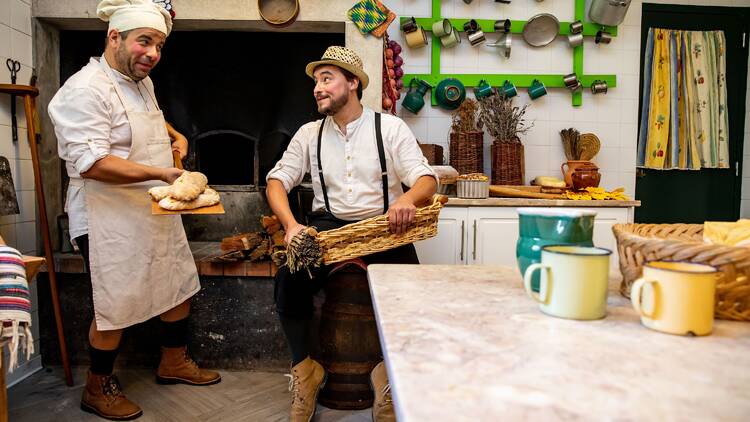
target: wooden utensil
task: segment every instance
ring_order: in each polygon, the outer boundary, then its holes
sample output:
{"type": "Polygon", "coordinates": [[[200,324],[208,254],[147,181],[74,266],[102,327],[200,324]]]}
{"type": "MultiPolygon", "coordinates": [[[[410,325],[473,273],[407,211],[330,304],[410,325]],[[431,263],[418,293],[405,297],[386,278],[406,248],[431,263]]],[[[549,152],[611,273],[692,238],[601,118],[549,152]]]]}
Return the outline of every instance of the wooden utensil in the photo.
{"type": "Polygon", "coordinates": [[[564,196],[559,194],[550,194],[533,192],[517,189],[505,187],[498,185],[491,185],[489,189],[490,193],[490,196],[500,197],[519,198],[546,199],[564,199],[564,196]]]}
{"type": "MultiPolygon", "coordinates": [[[[206,207],[202,207],[188,210],[179,210],[177,211],[164,209],[159,206],[157,201],[152,200],[152,215],[166,215],[189,214],[212,215],[216,215],[225,214],[225,209],[221,203],[206,207]]],[[[174,150],[172,151],[175,167],[179,169],[183,169],[181,158],[179,152],[174,150]]]]}

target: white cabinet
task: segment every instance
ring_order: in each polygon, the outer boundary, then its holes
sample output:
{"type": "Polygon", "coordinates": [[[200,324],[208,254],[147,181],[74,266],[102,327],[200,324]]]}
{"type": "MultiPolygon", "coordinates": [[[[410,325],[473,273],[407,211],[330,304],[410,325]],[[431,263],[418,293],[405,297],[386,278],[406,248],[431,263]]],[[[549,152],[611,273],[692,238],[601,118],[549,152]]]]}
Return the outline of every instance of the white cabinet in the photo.
{"type": "MultiPolygon", "coordinates": [[[[515,252],[519,229],[517,207],[469,206],[447,206],[441,212],[438,224],[438,233],[436,237],[415,243],[420,262],[426,264],[476,264],[517,266],[515,252]]],[[[612,250],[610,273],[615,274],[619,272],[616,242],[611,228],[614,224],[632,222],[633,213],[631,208],[591,208],[597,212],[594,229],[593,239],[594,245],[612,250]]]]}

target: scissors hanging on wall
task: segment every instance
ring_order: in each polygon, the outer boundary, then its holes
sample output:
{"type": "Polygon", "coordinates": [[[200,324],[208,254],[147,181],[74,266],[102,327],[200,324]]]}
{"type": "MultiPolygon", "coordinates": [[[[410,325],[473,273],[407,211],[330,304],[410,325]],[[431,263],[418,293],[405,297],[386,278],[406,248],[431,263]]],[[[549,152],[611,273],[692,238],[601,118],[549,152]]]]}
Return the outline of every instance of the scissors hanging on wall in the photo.
{"type": "MultiPolygon", "coordinates": [[[[12,139],[14,143],[18,143],[18,128],[16,112],[16,100],[15,95],[10,95],[11,108],[12,130],[12,139]]],[[[11,78],[11,83],[16,85],[17,75],[19,70],[21,66],[19,61],[8,58],[6,61],[6,65],[10,72],[11,78]]]]}

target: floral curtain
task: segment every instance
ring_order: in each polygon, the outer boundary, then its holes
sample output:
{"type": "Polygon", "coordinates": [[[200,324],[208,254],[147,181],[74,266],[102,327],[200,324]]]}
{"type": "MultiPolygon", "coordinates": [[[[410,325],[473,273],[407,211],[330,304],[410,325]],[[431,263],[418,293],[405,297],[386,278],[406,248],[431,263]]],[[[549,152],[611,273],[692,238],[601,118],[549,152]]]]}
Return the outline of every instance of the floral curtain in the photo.
{"type": "Polygon", "coordinates": [[[723,31],[685,31],[651,28],[648,33],[645,55],[642,107],[637,166],[655,169],[672,169],[729,168],[728,127],[726,80],[725,37],[723,31]]]}

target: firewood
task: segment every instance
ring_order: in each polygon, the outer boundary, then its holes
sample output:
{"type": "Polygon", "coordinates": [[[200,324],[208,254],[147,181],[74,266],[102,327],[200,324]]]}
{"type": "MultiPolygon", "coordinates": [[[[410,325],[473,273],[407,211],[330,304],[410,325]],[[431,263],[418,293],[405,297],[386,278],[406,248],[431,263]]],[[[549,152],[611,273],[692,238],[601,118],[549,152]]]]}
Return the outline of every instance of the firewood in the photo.
{"type": "Polygon", "coordinates": [[[280,231],[275,232],[271,237],[273,247],[285,247],[284,240],[285,235],[285,231],[283,230],[278,230],[280,231]]]}
{"type": "Polygon", "coordinates": [[[290,272],[294,273],[304,268],[312,278],[310,269],[319,267],[322,263],[322,251],[316,240],[317,231],[311,227],[307,227],[294,236],[290,242],[287,252],[287,262],[290,272]]]}
{"type": "Polygon", "coordinates": [[[255,249],[263,240],[262,234],[255,232],[250,232],[248,233],[244,233],[237,235],[224,238],[221,243],[221,250],[226,252],[237,251],[247,251],[255,249]]]}
{"type": "Polygon", "coordinates": [[[269,252],[269,240],[263,240],[259,246],[258,246],[250,253],[249,258],[250,261],[257,261],[262,259],[267,256],[268,256],[269,252]]]}
{"type": "Polygon", "coordinates": [[[281,225],[277,218],[274,214],[273,216],[261,216],[261,225],[263,226],[264,230],[267,234],[272,235],[281,229],[281,225]]]}

